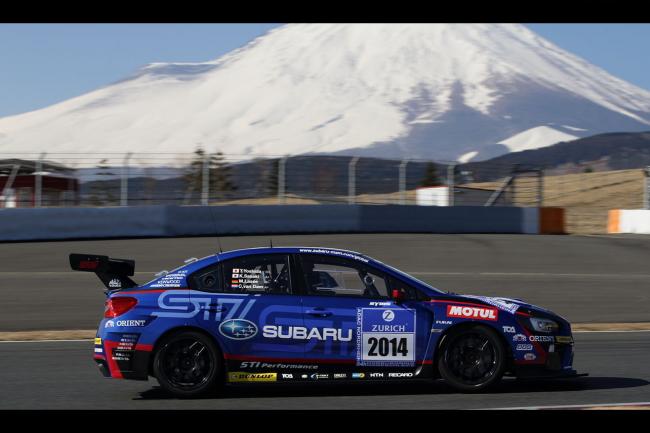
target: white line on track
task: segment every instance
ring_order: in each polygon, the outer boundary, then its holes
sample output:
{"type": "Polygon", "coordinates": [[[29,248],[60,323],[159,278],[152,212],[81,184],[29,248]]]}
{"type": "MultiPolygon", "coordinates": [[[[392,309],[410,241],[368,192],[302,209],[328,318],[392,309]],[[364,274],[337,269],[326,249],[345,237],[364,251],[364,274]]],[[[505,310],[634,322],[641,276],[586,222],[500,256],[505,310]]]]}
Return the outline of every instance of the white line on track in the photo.
{"type": "Polygon", "coordinates": [[[631,403],[613,403],[591,404],[566,405],[550,406],[535,406],[513,407],[492,408],[480,409],[483,410],[529,410],[552,409],[561,409],[580,408],[603,407],[635,406],[650,405],[650,402],[635,402],[631,403]]]}

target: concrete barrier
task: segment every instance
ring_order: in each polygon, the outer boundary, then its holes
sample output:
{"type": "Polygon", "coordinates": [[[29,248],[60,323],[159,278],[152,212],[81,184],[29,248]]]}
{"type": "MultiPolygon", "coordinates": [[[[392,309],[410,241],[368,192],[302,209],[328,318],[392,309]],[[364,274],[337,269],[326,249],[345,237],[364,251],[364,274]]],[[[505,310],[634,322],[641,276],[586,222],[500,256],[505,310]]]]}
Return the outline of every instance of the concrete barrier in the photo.
{"type": "Polygon", "coordinates": [[[608,218],[608,233],[629,233],[650,234],[650,210],[638,209],[633,210],[621,209],[614,209],[609,211],[608,218]]]}
{"type": "Polygon", "coordinates": [[[237,206],[163,206],[78,208],[0,209],[0,241],[141,237],[159,237],[280,233],[370,233],[374,232],[475,233],[533,233],[549,232],[546,214],[557,215],[556,211],[547,212],[536,208],[468,206],[447,207],[392,205],[291,205],[282,206],[241,205],[237,206]]]}

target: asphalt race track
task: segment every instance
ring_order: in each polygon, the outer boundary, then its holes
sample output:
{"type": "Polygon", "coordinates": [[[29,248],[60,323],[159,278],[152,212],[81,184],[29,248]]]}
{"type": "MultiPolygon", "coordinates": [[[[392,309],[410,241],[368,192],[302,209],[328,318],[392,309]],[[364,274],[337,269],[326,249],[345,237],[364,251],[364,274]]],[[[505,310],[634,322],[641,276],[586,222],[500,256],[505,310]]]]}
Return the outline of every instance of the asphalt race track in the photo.
{"type": "MultiPolygon", "coordinates": [[[[412,409],[485,408],[643,402],[650,402],[650,332],[576,333],[576,369],[591,376],[570,381],[526,382],[507,380],[489,393],[477,395],[454,394],[444,383],[415,382],[403,384],[362,383],[346,385],[321,383],[231,387],[221,395],[199,400],[179,400],[166,395],[152,378],[148,383],[102,379],[92,359],[92,341],[0,342],[0,409],[106,409],[111,408],[134,409],[196,408],[213,409],[324,409],[412,409]]],[[[273,236],[273,244],[335,247],[360,251],[406,271],[442,289],[466,293],[516,297],[552,309],[573,322],[650,322],[650,270],[648,266],[650,236],[563,236],[387,234],[342,234],[273,236]]],[[[95,253],[136,260],[136,281],[147,282],[158,270],[176,268],[185,258],[206,256],[219,250],[216,238],[197,238],[5,243],[0,245],[0,331],[72,329],[94,329],[102,313],[104,296],[95,275],[70,271],[67,257],[70,252],[95,253]]],[[[224,249],[269,245],[267,236],[220,238],[224,249]]]]}
{"type": "Polygon", "coordinates": [[[576,354],[575,367],[580,371],[589,372],[591,376],[572,380],[523,382],[512,380],[505,381],[492,391],[476,395],[459,394],[452,391],[442,382],[419,382],[396,384],[361,383],[345,385],[320,383],[283,385],[277,384],[230,387],[213,397],[193,400],[180,400],[172,397],[159,388],[155,379],[141,382],[103,379],[92,361],[92,342],[58,342],[0,343],[0,382],[2,386],[0,397],[0,409],[301,409],[467,409],[614,403],[650,402],[650,332],[626,333],[576,333],[576,354]]]}
{"type": "MultiPolygon", "coordinates": [[[[335,247],[354,250],[367,254],[410,273],[442,289],[471,294],[496,295],[519,298],[549,308],[575,323],[596,322],[650,322],[650,273],[648,258],[650,254],[650,236],[572,236],[389,234],[274,235],[272,244],[335,247]]],[[[218,251],[217,239],[208,237],[191,238],[145,239],[57,242],[0,243],[0,331],[59,329],[91,329],[95,327],[103,311],[103,286],[93,274],[69,271],[68,254],[72,252],[104,254],[120,258],[136,259],[136,281],[145,282],[153,278],[154,272],[179,266],[185,258],[206,256],[218,251]]],[[[261,236],[221,237],[221,245],[226,249],[269,245],[269,237],[261,236]]]]}

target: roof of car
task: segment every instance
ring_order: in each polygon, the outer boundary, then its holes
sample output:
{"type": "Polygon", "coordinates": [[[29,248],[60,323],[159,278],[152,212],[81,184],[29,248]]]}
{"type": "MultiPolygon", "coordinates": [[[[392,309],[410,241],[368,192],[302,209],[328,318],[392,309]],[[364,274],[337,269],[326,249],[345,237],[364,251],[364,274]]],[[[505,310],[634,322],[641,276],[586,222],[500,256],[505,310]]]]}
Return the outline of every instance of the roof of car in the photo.
{"type": "Polygon", "coordinates": [[[377,262],[377,261],[358,252],[340,249],[324,247],[303,247],[293,246],[289,247],[283,246],[281,247],[258,247],[233,250],[217,253],[192,262],[186,265],[182,266],[192,270],[225,260],[242,256],[254,254],[294,254],[298,253],[309,254],[321,254],[354,259],[359,260],[366,263],[370,261],[377,262]]]}

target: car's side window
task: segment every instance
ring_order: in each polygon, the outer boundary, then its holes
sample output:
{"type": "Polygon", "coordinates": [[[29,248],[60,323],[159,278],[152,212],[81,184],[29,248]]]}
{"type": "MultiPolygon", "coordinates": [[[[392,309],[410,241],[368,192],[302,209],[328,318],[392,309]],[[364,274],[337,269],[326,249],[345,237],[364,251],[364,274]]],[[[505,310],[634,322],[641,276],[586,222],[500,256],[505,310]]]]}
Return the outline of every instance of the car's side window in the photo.
{"type": "Polygon", "coordinates": [[[211,292],[218,292],[222,291],[222,281],[220,269],[220,263],[216,263],[193,273],[188,279],[190,289],[195,290],[211,292]]]}
{"type": "Polygon", "coordinates": [[[245,293],[291,294],[291,275],[289,261],[289,256],[285,254],[260,254],[240,257],[223,262],[222,266],[223,278],[224,292],[245,293]]]}
{"type": "Polygon", "coordinates": [[[389,294],[388,287],[385,277],[381,272],[362,263],[336,257],[304,254],[301,256],[301,264],[304,275],[307,295],[328,296],[348,296],[374,298],[388,298],[389,294]]]}
{"type": "Polygon", "coordinates": [[[397,278],[391,276],[388,278],[390,291],[397,290],[402,293],[403,299],[407,300],[420,301],[426,301],[431,299],[420,291],[408,284],[397,278]]]}

